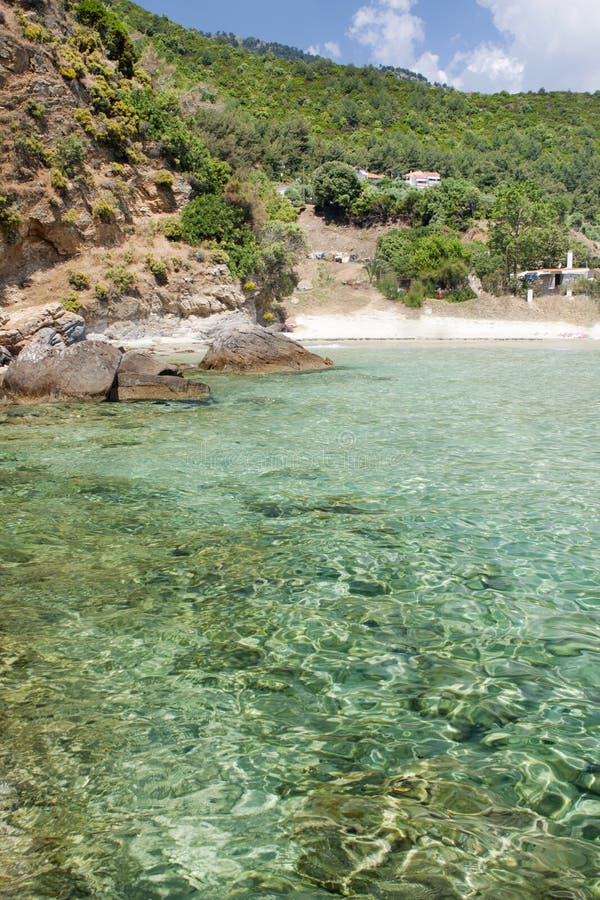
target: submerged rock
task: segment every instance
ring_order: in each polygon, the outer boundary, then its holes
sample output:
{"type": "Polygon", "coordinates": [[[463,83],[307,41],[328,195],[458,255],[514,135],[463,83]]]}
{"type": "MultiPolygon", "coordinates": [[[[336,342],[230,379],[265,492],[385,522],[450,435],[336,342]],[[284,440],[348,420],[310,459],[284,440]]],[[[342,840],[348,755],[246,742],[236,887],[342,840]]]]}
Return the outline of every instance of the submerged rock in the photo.
{"type": "Polygon", "coordinates": [[[178,400],[207,400],[210,396],[210,388],[204,383],[191,381],[178,375],[151,375],[122,373],[119,369],[116,384],[112,391],[109,399],[121,401],[178,400]]]}
{"type": "Polygon", "coordinates": [[[312,353],[294,341],[282,334],[274,334],[259,326],[250,325],[218,334],[213,340],[200,366],[201,369],[208,370],[247,373],[289,372],[302,372],[323,370],[334,365],[332,361],[312,353]]]}

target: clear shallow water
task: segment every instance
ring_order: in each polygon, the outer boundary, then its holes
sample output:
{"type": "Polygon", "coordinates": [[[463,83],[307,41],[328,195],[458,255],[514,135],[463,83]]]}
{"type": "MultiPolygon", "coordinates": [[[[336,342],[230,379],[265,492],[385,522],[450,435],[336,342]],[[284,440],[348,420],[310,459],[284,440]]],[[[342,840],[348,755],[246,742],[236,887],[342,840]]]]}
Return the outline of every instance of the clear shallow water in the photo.
{"type": "Polygon", "coordinates": [[[597,351],[572,344],[564,347],[525,346],[340,349],[332,352],[341,368],[318,375],[209,379],[219,402],[209,407],[152,404],[18,408],[0,412],[0,603],[0,895],[9,897],[204,898],[498,898],[588,898],[600,893],[600,638],[598,389],[600,365],[597,351]]]}

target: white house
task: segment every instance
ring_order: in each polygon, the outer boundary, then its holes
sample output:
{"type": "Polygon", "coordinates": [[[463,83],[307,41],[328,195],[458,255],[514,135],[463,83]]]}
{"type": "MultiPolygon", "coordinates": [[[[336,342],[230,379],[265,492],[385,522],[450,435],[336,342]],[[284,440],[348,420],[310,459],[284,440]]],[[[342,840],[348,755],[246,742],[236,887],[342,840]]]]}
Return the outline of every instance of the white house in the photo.
{"type": "Polygon", "coordinates": [[[371,183],[379,183],[387,177],[385,175],[381,174],[372,173],[365,170],[360,167],[355,167],[355,171],[357,176],[361,181],[365,181],[371,183]]]}
{"type": "Polygon", "coordinates": [[[425,171],[415,170],[407,173],[403,176],[404,180],[413,188],[422,189],[428,188],[439,184],[441,180],[441,176],[439,172],[433,171],[425,171]]]}
{"type": "Polygon", "coordinates": [[[554,268],[544,268],[533,270],[528,270],[517,273],[517,277],[531,287],[538,283],[544,292],[556,290],[560,292],[563,287],[567,287],[567,295],[571,293],[568,287],[569,283],[577,279],[591,279],[596,272],[588,267],[573,267],[573,252],[569,251],[567,255],[567,265],[554,268]]]}

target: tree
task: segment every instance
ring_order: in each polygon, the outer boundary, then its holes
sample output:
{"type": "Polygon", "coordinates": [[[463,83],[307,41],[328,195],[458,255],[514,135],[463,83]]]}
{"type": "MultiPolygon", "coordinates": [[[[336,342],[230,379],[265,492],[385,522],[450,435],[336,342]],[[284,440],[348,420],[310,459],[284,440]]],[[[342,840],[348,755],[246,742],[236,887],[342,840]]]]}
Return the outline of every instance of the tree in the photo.
{"type": "Polygon", "coordinates": [[[469,252],[456,233],[423,228],[419,229],[397,229],[379,239],[375,262],[382,272],[393,271],[397,279],[421,282],[427,290],[453,290],[464,286],[469,269],[469,252]]]}
{"type": "Polygon", "coordinates": [[[568,233],[566,227],[560,224],[558,212],[554,206],[544,198],[541,191],[532,180],[519,183],[503,184],[498,190],[490,212],[490,248],[502,254],[505,261],[505,280],[508,281],[510,275],[516,276],[520,268],[555,262],[566,250],[568,243],[568,233]]]}
{"type": "Polygon", "coordinates": [[[254,274],[258,288],[256,300],[257,313],[261,316],[270,309],[273,303],[281,300],[290,295],[298,284],[298,277],[294,269],[300,253],[306,249],[306,241],[303,230],[296,224],[279,221],[270,221],[260,235],[257,259],[254,274]]]}
{"type": "Polygon", "coordinates": [[[313,197],[315,205],[318,209],[332,211],[345,214],[349,211],[352,204],[362,193],[362,186],[353,168],[344,162],[331,161],[325,163],[314,172],[312,180],[313,184],[313,197]]]}

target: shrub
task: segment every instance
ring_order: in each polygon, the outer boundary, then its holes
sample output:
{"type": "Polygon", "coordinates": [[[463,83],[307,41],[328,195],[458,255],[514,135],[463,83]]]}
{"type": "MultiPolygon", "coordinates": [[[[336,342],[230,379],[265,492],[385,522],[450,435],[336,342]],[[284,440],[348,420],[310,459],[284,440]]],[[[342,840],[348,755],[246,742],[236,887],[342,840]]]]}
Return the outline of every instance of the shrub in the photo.
{"type": "Polygon", "coordinates": [[[120,265],[111,268],[107,273],[118,295],[126,294],[132,291],[135,287],[137,279],[135,273],[129,271],[125,265],[120,265]]]}
{"type": "Polygon", "coordinates": [[[89,109],[85,108],[79,108],[74,111],[73,115],[74,119],[78,122],[86,133],[95,138],[97,134],[97,128],[91,113],[89,109]]]}
{"type": "Polygon", "coordinates": [[[55,158],[59,168],[63,173],[69,177],[74,177],[76,171],[82,169],[89,150],[89,144],[73,133],[59,142],[56,147],[55,158]]]}
{"type": "Polygon", "coordinates": [[[86,74],[86,67],[83,56],[76,47],[72,43],[68,42],[60,44],[60,51],[61,75],[62,69],[69,70],[73,70],[76,78],[83,78],[86,74]]]}
{"type": "Polygon", "coordinates": [[[471,299],[475,299],[477,295],[469,286],[464,288],[456,289],[445,293],[444,299],[450,302],[464,302],[471,299]]]}
{"type": "Polygon", "coordinates": [[[294,185],[289,188],[285,191],[285,197],[292,205],[295,209],[300,210],[305,206],[307,201],[306,196],[307,193],[306,188],[294,185]]]}
{"type": "Polygon", "coordinates": [[[21,32],[26,39],[34,43],[51,42],[52,36],[44,26],[30,21],[20,10],[16,10],[16,16],[21,32]]]}
{"type": "Polygon", "coordinates": [[[66,80],[74,80],[77,78],[77,74],[73,66],[65,65],[60,67],[59,71],[61,76],[66,80]]]}
{"type": "Polygon", "coordinates": [[[0,227],[4,240],[8,243],[15,243],[18,237],[19,229],[22,222],[22,218],[18,212],[13,206],[8,197],[4,195],[0,195],[0,227]]]}
{"type": "Polygon", "coordinates": [[[230,261],[230,257],[226,250],[222,248],[217,246],[212,246],[214,247],[207,248],[210,256],[210,260],[212,264],[219,265],[229,265],[230,261]]]}
{"type": "Polygon", "coordinates": [[[96,299],[100,302],[107,302],[110,297],[110,290],[104,283],[98,282],[94,289],[94,294],[96,299]]]}
{"type": "Polygon", "coordinates": [[[175,217],[164,221],[162,227],[163,233],[169,241],[177,242],[183,240],[183,227],[181,221],[175,217]]]}
{"type": "Polygon", "coordinates": [[[410,288],[407,292],[399,294],[399,298],[408,308],[420,308],[427,295],[426,288],[422,282],[417,280],[412,283],[410,288]]]}
{"type": "Polygon", "coordinates": [[[45,106],[36,102],[32,99],[30,99],[26,102],[25,107],[26,111],[31,117],[37,121],[41,121],[45,118],[46,112],[45,106]]]}
{"type": "Polygon", "coordinates": [[[77,312],[81,307],[81,302],[76,292],[71,292],[67,297],[63,298],[61,302],[64,308],[68,311],[73,312],[77,312]]]}
{"type": "Polygon", "coordinates": [[[116,210],[109,200],[102,198],[94,205],[92,212],[94,218],[103,223],[106,224],[114,223],[116,219],[116,210]]]}
{"type": "Polygon", "coordinates": [[[63,224],[71,228],[75,228],[77,225],[77,214],[75,209],[71,208],[62,215],[61,220],[63,224]]]}
{"type": "Polygon", "coordinates": [[[35,136],[29,137],[18,137],[15,141],[14,149],[18,159],[21,164],[29,167],[36,167],[40,165],[49,166],[52,164],[53,158],[51,151],[45,149],[43,144],[39,138],[35,136]]]}
{"type": "Polygon", "coordinates": [[[115,60],[121,73],[130,79],[133,75],[136,58],[136,53],[132,42],[123,23],[98,0],[83,0],[75,9],[76,18],[81,23],[95,29],[98,33],[106,49],[109,59],[115,60]]]}
{"type": "Polygon", "coordinates": [[[68,184],[67,179],[60,169],[56,168],[52,168],[50,175],[50,179],[52,187],[56,190],[63,190],[67,188],[68,184]]]}
{"type": "Polygon", "coordinates": [[[69,270],[68,275],[68,284],[77,291],[87,290],[90,286],[90,281],[89,277],[86,273],[77,271],[69,270]]]}
{"type": "Polygon", "coordinates": [[[172,188],[174,180],[171,172],[167,169],[163,169],[156,173],[153,180],[157,188],[163,188],[168,189],[172,188]]]}
{"type": "Polygon", "coordinates": [[[146,257],[146,269],[151,272],[158,284],[163,285],[168,284],[169,268],[168,263],[164,260],[157,260],[150,255],[146,257]]]}

